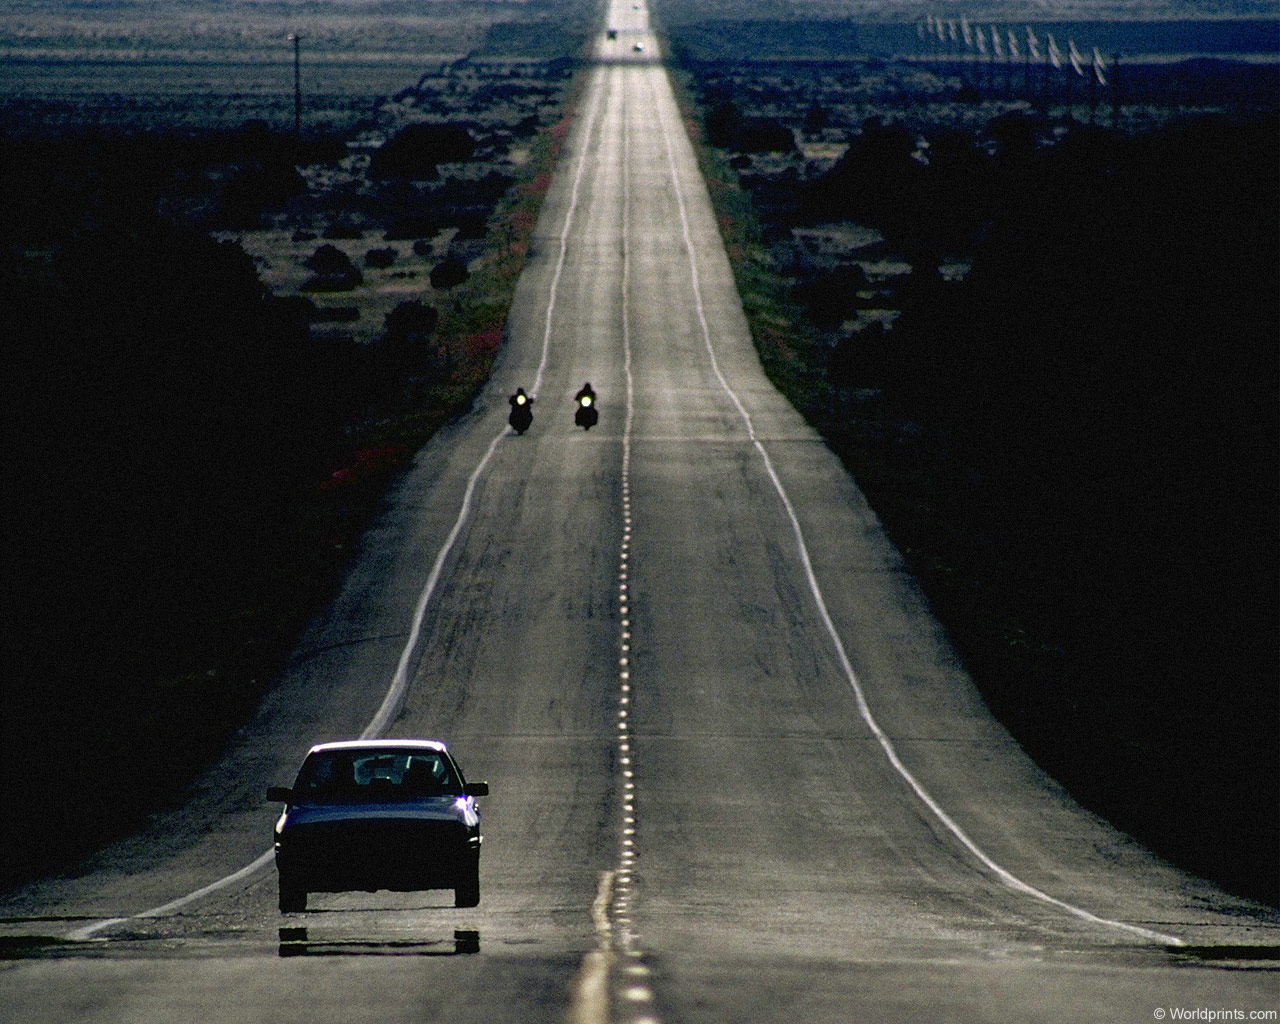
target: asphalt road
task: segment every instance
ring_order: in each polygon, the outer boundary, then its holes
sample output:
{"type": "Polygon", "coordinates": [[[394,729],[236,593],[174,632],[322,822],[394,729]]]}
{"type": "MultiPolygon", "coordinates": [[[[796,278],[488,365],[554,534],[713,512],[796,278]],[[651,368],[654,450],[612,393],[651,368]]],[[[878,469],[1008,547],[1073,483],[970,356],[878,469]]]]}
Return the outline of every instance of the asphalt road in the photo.
{"type": "Polygon", "coordinates": [[[625,1],[608,14],[619,38],[603,38],[511,317],[511,341],[481,402],[425,449],[389,501],[333,608],[313,625],[281,683],[183,808],[97,856],[74,876],[49,878],[0,899],[0,1019],[27,1022],[308,1022],[1151,1021],[1205,1008],[1274,1013],[1280,1006],[1280,917],[1175,871],[1070,802],[990,717],[862,497],[827,449],[762,377],[714,220],[642,7],[625,1]],[[451,892],[312,895],[307,914],[280,915],[267,850],[277,808],[261,800],[267,784],[287,782],[311,742],[372,734],[446,739],[472,780],[488,779],[480,908],[454,910],[451,892]],[[536,395],[534,428],[520,438],[506,430],[507,395],[519,385],[536,395]],[[586,433],[572,426],[572,394],[588,379],[600,393],[600,426],[586,433]]]}

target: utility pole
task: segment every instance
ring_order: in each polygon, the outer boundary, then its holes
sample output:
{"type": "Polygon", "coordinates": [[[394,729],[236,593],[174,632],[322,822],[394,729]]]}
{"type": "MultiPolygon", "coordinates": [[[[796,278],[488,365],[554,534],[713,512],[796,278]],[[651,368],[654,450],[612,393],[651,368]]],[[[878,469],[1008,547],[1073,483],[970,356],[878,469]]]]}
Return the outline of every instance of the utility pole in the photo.
{"type": "Polygon", "coordinates": [[[287,37],[293,42],[294,52],[294,100],[295,122],[295,136],[300,139],[301,133],[301,112],[302,108],[300,78],[300,45],[301,35],[294,33],[287,37]]]}
{"type": "Polygon", "coordinates": [[[1121,104],[1120,61],[1120,54],[1113,54],[1112,81],[1112,130],[1118,130],[1121,104]]]}

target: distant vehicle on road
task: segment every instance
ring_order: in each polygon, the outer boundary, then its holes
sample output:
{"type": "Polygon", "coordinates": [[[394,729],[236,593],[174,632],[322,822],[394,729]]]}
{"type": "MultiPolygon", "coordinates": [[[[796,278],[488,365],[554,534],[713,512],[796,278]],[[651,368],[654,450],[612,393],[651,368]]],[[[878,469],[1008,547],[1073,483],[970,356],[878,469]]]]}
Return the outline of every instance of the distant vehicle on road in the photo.
{"type": "Polygon", "coordinates": [[[616,40],[618,37],[618,30],[615,28],[609,28],[607,31],[607,38],[610,40],[616,40]]]}
{"type": "Polygon", "coordinates": [[[633,51],[637,52],[641,52],[645,49],[643,43],[636,42],[633,47],[633,51]]]}
{"type": "Polygon", "coordinates": [[[318,744],[309,751],[291,788],[270,787],[267,799],[287,804],[275,827],[275,851],[281,912],[304,912],[309,892],[453,889],[458,908],[479,905],[480,814],[475,798],[488,795],[488,783],[468,783],[444,743],[425,740],[361,740],[318,744]]]}

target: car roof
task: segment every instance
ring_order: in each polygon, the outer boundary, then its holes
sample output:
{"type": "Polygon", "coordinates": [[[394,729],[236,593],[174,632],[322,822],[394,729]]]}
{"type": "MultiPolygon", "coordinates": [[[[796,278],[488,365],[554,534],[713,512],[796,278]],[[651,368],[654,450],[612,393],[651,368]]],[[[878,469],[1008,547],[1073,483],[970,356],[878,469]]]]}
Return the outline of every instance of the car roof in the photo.
{"type": "Polygon", "coordinates": [[[350,751],[372,751],[393,749],[404,750],[414,749],[437,752],[447,752],[447,746],[441,741],[414,739],[368,739],[366,740],[351,740],[327,742],[314,745],[308,753],[326,752],[339,750],[350,751]]]}

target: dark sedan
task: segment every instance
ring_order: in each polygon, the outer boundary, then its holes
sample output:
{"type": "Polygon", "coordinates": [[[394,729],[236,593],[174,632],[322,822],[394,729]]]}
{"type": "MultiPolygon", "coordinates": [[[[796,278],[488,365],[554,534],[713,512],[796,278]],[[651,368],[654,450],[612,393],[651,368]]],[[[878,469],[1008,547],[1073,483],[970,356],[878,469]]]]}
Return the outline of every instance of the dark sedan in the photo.
{"type": "Polygon", "coordinates": [[[475,907],[479,902],[480,813],[475,798],[488,795],[488,783],[468,783],[444,743],[424,740],[361,740],[320,744],[310,749],[292,788],[271,787],[268,799],[287,803],[275,829],[275,851],[281,912],[305,911],[308,892],[453,889],[457,907],[475,907]]]}

